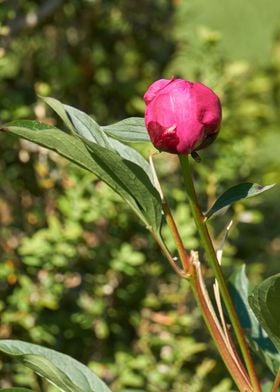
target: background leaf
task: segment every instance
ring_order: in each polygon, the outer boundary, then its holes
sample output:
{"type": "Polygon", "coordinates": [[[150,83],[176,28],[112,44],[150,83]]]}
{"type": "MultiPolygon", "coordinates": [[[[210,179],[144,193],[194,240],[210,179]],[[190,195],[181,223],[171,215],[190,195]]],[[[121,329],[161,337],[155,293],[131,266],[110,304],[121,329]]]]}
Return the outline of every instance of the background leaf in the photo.
{"type": "Polygon", "coordinates": [[[109,125],[100,127],[104,130],[105,134],[106,133],[110,136],[121,141],[128,142],[149,142],[150,140],[146,127],[145,128],[144,118],[136,117],[130,117],[114,124],[109,125]]]}
{"type": "Polygon", "coordinates": [[[84,365],[72,358],[66,355],[44,347],[16,340],[0,340],[0,351],[12,356],[15,356],[27,366],[65,392],[109,392],[110,390],[93,372],[84,365]]]}
{"type": "Polygon", "coordinates": [[[280,273],[270,277],[264,281],[256,287],[254,289],[249,297],[249,303],[261,325],[266,331],[268,335],[271,339],[280,353],[280,313],[279,309],[280,299],[280,273]]]}
{"type": "Polygon", "coordinates": [[[53,127],[34,121],[22,120],[10,124],[4,129],[16,135],[55,151],[64,157],[75,163],[81,167],[90,171],[104,181],[121,196],[123,197],[140,218],[148,227],[152,227],[154,231],[159,231],[161,223],[161,204],[159,195],[144,170],[133,162],[122,158],[118,153],[84,139],[87,144],[87,147],[80,138],[69,135],[53,127]]]}
{"type": "Polygon", "coordinates": [[[245,265],[237,268],[235,272],[230,279],[230,291],[242,326],[246,332],[250,347],[258,355],[274,374],[277,374],[280,364],[280,356],[271,340],[264,329],[263,329],[251,308],[248,301],[249,287],[249,282],[245,270],[245,265]]]}
{"type": "Polygon", "coordinates": [[[275,184],[264,186],[257,184],[246,182],[247,183],[242,183],[232,187],[227,190],[218,198],[210,209],[206,212],[205,216],[209,219],[213,215],[223,208],[229,206],[233,203],[242,199],[253,197],[268,190],[272,188],[275,184]]]}
{"type": "Polygon", "coordinates": [[[14,387],[16,388],[11,387],[13,388],[8,388],[0,389],[0,391],[5,392],[32,392],[32,390],[24,388],[20,388],[14,387]]]}

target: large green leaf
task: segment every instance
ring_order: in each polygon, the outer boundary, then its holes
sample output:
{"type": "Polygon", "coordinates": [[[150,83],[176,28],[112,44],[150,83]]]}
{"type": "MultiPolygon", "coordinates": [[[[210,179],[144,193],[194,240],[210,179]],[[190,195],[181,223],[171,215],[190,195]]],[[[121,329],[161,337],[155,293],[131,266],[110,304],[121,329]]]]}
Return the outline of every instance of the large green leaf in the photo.
{"type": "Polygon", "coordinates": [[[2,130],[4,130],[38,144],[54,151],[85,169],[92,172],[105,182],[121,196],[122,196],[150,230],[159,231],[161,220],[161,206],[160,197],[157,191],[154,187],[148,176],[142,168],[129,160],[123,158],[116,152],[81,138],[66,134],[58,129],[35,121],[22,120],[11,123],[2,130]]]}
{"type": "Polygon", "coordinates": [[[253,197],[268,190],[272,188],[275,184],[264,186],[248,182],[242,183],[237,185],[230,188],[226,191],[217,199],[213,205],[205,214],[208,219],[215,214],[220,210],[232,204],[233,203],[242,199],[253,197]]]}
{"type": "MultiPolygon", "coordinates": [[[[61,118],[69,130],[83,138],[107,148],[114,150],[125,159],[135,163],[143,169],[149,177],[153,184],[153,179],[151,169],[147,161],[134,149],[128,146],[113,138],[107,137],[105,131],[108,127],[101,127],[88,115],[70,106],[66,105],[55,99],[50,97],[42,98],[61,118]]],[[[132,140],[134,138],[134,142],[138,137],[141,128],[143,134],[147,134],[144,124],[143,118],[131,118],[122,121],[119,123],[115,124],[117,129],[119,129],[118,124],[123,124],[122,130],[126,129],[130,132],[132,140]],[[132,120],[135,120],[136,125],[132,126],[132,120]]],[[[131,140],[123,138],[126,142],[131,140]]]]}
{"type": "Polygon", "coordinates": [[[79,110],[68,105],[63,105],[68,116],[74,128],[79,135],[105,148],[112,149],[108,138],[104,131],[101,128],[93,119],[93,118],[89,116],[85,113],[79,110]]]}
{"type": "Polygon", "coordinates": [[[129,194],[139,203],[138,208],[152,227],[158,231],[160,227],[162,214],[161,211],[161,203],[159,194],[151,182],[148,176],[140,166],[129,160],[124,159],[112,151],[107,150],[103,154],[99,146],[85,139],[84,141],[94,160],[98,163],[102,158],[102,164],[107,174],[129,194]]]}
{"type": "Polygon", "coordinates": [[[256,287],[254,289],[249,297],[249,303],[261,325],[266,331],[268,335],[273,342],[280,353],[280,310],[280,272],[278,274],[271,276],[256,287]]]}
{"type": "Polygon", "coordinates": [[[131,117],[118,122],[117,123],[101,127],[105,133],[114,138],[124,142],[149,142],[150,140],[143,118],[135,117],[131,117]]]}
{"type": "Polygon", "coordinates": [[[103,381],[98,378],[89,368],[72,358],[66,355],[41,346],[16,340],[0,340],[0,351],[15,357],[38,374],[46,379],[53,384],[63,392],[110,392],[110,390],[103,381]]]}
{"type": "Polygon", "coordinates": [[[126,160],[133,162],[141,168],[143,169],[143,170],[148,176],[152,184],[154,184],[154,181],[152,171],[150,166],[148,163],[140,153],[131,147],[124,144],[119,141],[112,138],[109,138],[111,146],[120,156],[126,160]]]}
{"type": "Polygon", "coordinates": [[[277,351],[274,345],[268,336],[266,332],[261,326],[250,306],[248,301],[249,287],[249,282],[247,276],[246,277],[245,265],[237,268],[230,278],[230,290],[234,304],[238,314],[241,325],[246,332],[246,336],[248,340],[249,344],[252,349],[269,368],[275,375],[280,367],[280,355],[277,351]]]}
{"type": "Polygon", "coordinates": [[[64,106],[61,102],[54,98],[50,97],[39,97],[52,108],[62,120],[70,131],[73,133],[75,132],[74,129],[74,128],[67,114],[64,106]]]}

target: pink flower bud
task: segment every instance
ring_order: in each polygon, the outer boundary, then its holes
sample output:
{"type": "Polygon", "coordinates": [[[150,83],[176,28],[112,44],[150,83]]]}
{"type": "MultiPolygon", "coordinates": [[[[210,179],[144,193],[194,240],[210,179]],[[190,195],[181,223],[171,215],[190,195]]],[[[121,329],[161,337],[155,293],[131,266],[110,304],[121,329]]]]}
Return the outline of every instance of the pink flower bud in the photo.
{"type": "Polygon", "coordinates": [[[146,104],[145,117],[145,123],[149,133],[152,142],[157,149],[176,154],[188,154],[194,151],[205,147],[214,141],[219,131],[221,120],[221,105],[218,96],[211,89],[200,83],[195,83],[181,79],[172,79],[170,80],[162,79],[153,83],[145,93],[144,98],[146,104]]]}

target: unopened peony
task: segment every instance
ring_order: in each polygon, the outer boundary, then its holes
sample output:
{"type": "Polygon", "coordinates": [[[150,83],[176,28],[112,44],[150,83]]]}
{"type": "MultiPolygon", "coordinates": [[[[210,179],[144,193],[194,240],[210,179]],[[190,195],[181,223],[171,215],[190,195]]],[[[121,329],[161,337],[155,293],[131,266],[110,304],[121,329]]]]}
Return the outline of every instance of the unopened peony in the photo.
{"type": "Polygon", "coordinates": [[[218,96],[211,89],[200,83],[196,82],[195,83],[180,79],[172,79],[170,80],[162,79],[153,83],[148,89],[144,96],[146,105],[145,116],[145,123],[149,133],[151,140],[155,147],[159,150],[177,154],[188,154],[196,150],[203,148],[212,143],[219,131],[221,120],[221,105],[218,96]]]}

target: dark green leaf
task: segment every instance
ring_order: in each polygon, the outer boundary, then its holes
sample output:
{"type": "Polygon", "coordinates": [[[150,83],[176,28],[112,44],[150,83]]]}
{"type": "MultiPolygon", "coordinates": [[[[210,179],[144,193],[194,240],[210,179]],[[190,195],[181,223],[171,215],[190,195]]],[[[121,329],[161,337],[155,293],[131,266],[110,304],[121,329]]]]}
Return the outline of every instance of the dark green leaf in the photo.
{"type": "Polygon", "coordinates": [[[254,289],[249,297],[249,303],[261,325],[266,331],[268,335],[273,342],[280,353],[280,313],[279,309],[280,299],[280,273],[270,277],[264,281],[256,287],[254,289]]]}
{"type": "Polygon", "coordinates": [[[101,126],[105,133],[114,138],[124,142],[149,142],[150,140],[148,133],[145,126],[144,119],[136,117],[132,117],[123,120],[114,124],[106,126],[101,126]]]}
{"type": "Polygon", "coordinates": [[[160,197],[144,170],[133,162],[122,158],[117,152],[110,150],[84,139],[84,142],[78,137],[69,135],[53,127],[33,121],[23,120],[9,124],[5,130],[33,142],[57,152],[64,157],[75,163],[81,167],[92,172],[105,182],[122,197],[123,197],[144,223],[155,231],[159,230],[161,222],[161,204],[160,197]],[[87,142],[87,146],[83,143],[87,142]]]}
{"type": "Polygon", "coordinates": [[[242,327],[246,332],[246,336],[248,339],[249,344],[252,349],[269,368],[276,375],[280,365],[280,355],[277,351],[274,345],[268,336],[266,332],[261,326],[250,306],[248,300],[249,284],[245,270],[245,265],[237,268],[235,272],[230,279],[230,290],[234,304],[238,314],[242,327]]]}
{"type": "Polygon", "coordinates": [[[27,366],[46,379],[64,392],[109,392],[110,390],[89,368],[72,358],[66,355],[44,347],[16,340],[0,340],[0,351],[12,356],[15,356],[27,366]]]}
{"type": "Polygon", "coordinates": [[[272,188],[275,184],[264,186],[247,182],[249,183],[242,183],[237,185],[230,188],[226,191],[217,199],[212,207],[206,212],[205,216],[209,219],[213,215],[217,213],[217,212],[225,207],[229,206],[233,203],[242,199],[253,197],[259,194],[272,188]]]}
{"type": "Polygon", "coordinates": [[[143,169],[132,161],[130,161],[121,157],[115,152],[107,150],[103,152],[99,149],[101,148],[94,143],[86,140],[85,141],[94,160],[101,163],[101,159],[105,171],[126,193],[131,195],[138,205],[138,209],[145,217],[147,222],[157,231],[158,231],[160,227],[162,214],[161,213],[161,203],[159,194],[151,182],[148,176],[143,169]]]}

